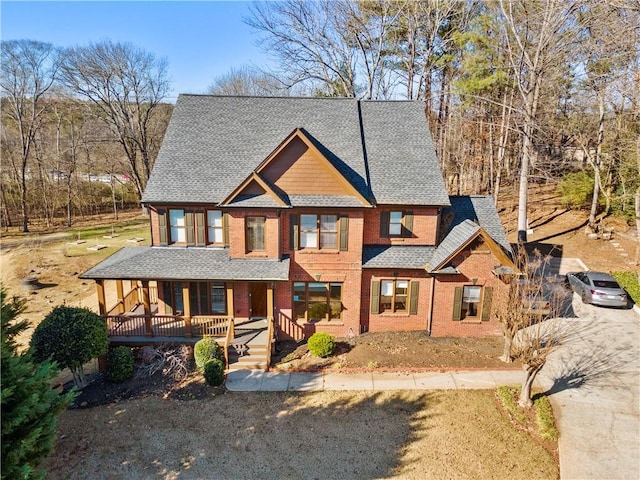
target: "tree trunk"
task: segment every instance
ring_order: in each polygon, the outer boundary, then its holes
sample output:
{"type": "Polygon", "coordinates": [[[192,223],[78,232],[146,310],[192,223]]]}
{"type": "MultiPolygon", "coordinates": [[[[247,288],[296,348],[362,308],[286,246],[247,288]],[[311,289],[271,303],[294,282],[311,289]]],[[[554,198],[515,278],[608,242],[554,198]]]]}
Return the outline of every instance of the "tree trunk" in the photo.
{"type": "Polygon", "coordinates": [[[533,402],[531,396],[531,390],[533,382],[539,371],[541,370],[542,366],[535,367],[528,365],[524,365],[523,367],[525,370],[525,377],[523,381],[522,386],[521,393],[519,398],[518,405],[523,408],[529,408],[533,406],[533,402]]]}
{"type": "Polygon", "coordinates": [[[504,340],[503,353],[501,357],[499,357],[501,361],[507,363],[511,363],[513,360],[511,355],[513,339],[513,334],[510,332],[504,332],[504,340]]]}
{"type": "Polygon", "coordinates": [[[593,163],[594,173],[594,183],[590,213],[588,221],[588,225],[595,231],[596,217],[600,190],[601,160],[602,155],[601,154],[604,135],[605,109],[603,92],[599,92],[598,95],[599,120],[598,125],[598,131],[595,156],[595,159],[593,163]]]}

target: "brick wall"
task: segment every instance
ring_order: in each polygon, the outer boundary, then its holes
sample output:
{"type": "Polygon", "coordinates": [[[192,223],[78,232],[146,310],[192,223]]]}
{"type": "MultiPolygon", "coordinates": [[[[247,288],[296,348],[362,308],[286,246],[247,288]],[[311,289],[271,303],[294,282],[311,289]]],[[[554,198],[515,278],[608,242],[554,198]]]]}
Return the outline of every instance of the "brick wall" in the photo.
{"type": "Polygon", "coordinates": [[[236,210],[229,210],[229,253],[231,258],[280,258],[280,248],[279,239],[280,221],[279,212],[275,210],[255,209],[244,209],[240,211],[236,210]],[[246,252],[245,225],[245,217],[252,217],[250,216],[265,217],[265,252],[246,252]]]}
{"type": "Polygon", "coordinates": [[[391,207],[382,205],[378,208],[365,210],[364,215],[365,226],[363,238],[364,244],[378,244],[435,245],[436,239],[439,215],[438,217],[438,207],[396,206],[391,207]],[[382,210],[393,211],[411,211],[413,214],[413,234],[412,238],[380,238],[380,222],[382,210]]]}
{"type": "Polygon", "coordinates": [[[427,330],[431,301],[431,291],[433,279],[423,270],[407,270],[397,269],[393,270],[377,269],[364,269],[362,273],[362,285],[361,322],[363,326],[363,331],[375,332],[392,331],[427,330]],[[388,313],[370,314],[371,292],[371,280],[394,279],[393,273],[398,273],[396,278],[419,282],[418,306],[417,314],[411,315],[404,313],[388,313]]]}
{"type": "Polygon", "coordinates": [[[452,321],[455,287],[474,284],[472,279],[476,279],[476,285],[493,287],[492,304],[492,312],[501,300],[506,298],[508,287],[490,271],[500,263],[495,256],[487,250],[473,251],[466,249],[451,261],[461,273],[460,275],[441,275],[436,278],[432,327],[432,336],[477,336],[502,335],[500,323],[491,315],[489,321],[466,320],[458,321],[452,321]]]}

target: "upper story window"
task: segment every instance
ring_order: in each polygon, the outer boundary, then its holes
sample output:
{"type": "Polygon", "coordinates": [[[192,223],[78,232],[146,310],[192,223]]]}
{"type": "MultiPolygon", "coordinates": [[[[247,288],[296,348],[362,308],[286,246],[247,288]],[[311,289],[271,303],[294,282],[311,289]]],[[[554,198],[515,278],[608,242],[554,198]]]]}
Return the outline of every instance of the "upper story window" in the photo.
{"type": "Polygon", "coordinates": [[[391,237],[411,237],[413,228],[413,213],[411,212],[395,210],[397,211],[381,211],[380,228],[380,235],[382,238],[391,237]]]}
{"type": "Polygon", "coordinates": [[[290,215],[291,227],[290,245],[292,250],[305,249],[333,249],[342,251],[346,251],[348,247],[348,217],[332,214],[326,215],[310,214],[290,215]]]}
{"type": "Polygon", "coordinates": [[[185,211],[181,209],[170,209],[169,212],[170,238],[170,243],[182,243],[186,242],[186,234],[185,211]]]}
{"type": "Polygon", "coordinates": [[[265,224],[266,220],[265,217],[246,217],[245,222],[246,248],[247,252],[261,251],[265,251],[265,224]]]}
{"type": "Polygon", "coordinates": [[[207,229],[208,243],[219,244],[224,244],[223,216],[222,211],[218,210],[207,210],[207,229]]]}

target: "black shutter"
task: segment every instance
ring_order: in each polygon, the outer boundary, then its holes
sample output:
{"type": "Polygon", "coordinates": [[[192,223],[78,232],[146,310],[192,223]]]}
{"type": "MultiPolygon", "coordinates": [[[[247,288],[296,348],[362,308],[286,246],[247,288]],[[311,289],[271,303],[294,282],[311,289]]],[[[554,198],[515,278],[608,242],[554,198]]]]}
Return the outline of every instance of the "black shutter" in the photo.
{"type": "Polygon", "coordinates": [[[339,245],[339,251],[348,251],[348,242],[349,224],[349,220],[348,216],[344,215],[345,216],[340,216],[340,222],[339,245]]]}
{"type": "Polygon", "coordinates": [[[159,241],[160,245],[168,245],[167,230],[167,217],[165,209],[158,209],[157,212],[158,221],[159,235],[159,241]]]}
{"type": "Polygon", "coordinates": [[[413,212],[405,212],[403,216],[403,237],[409,237],[409,238],[413,236],[413,212]]]}
{"type": "Polygon", "coordinates": [[[457,321],[461,321],[462,307],[463,287],[455,287],[454,300],[453,311],[453,315],[452,320],[457,321]]]}
{"type": "Polygon", "coordinates": [[[224,246],[229,246],[229,214],[227,213],[223,213],[222,221],[223,225],[223,240],[224,246]]]}
{"type": "Polygon", "coordinates": [[[387,211],[382,211],[380,214],[380,237],[383,238],[389,237],[389,231],[390,213],[387,211]]]}
{"type": "Polygon", "coordinates": [[[419,281],[410,281],[410,292],[409,315],[416,315],[418,308],[418,303],[419,281]]]}
{"type": "Polygon", "coordinates": [[[195,213],[196,233],[196,239],[195,244],[198,246],[204,246],[206,243],[206,238],[205,234],[206,230],[205,219],[205,214],[202,210],[195,213]]]}
{"type": "Polygon", "coordinates": [[[194,216],[194,211],[185,211],[185,219],[186,241],[187,245],[195,245],[195,239],[194,216]]]}
{"type": "Polygon", "coordinates": [[[371,297],[370,314],[379,314],[380,294],[380,281],[374,280],[371,284],[371,297]]]}
{"type": "Polygon", "coordinates": [[[299,215],[295,214],[290,214],[290,244],[289,246],[291,250],[299,250],[299,215]]]}
{"type": "Polygon", "coordinates": [[[489,321],[490,317],[492,302],[492,295],[493,287],[484,287],[484,292],[482,308],[481,321],[489,321]]]}

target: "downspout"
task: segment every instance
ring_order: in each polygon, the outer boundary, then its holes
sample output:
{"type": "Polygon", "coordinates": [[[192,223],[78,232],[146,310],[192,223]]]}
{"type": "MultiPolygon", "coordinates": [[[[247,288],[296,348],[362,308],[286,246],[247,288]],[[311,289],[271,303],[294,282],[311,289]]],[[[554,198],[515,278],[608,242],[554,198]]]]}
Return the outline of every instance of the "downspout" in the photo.
{"type": "Polygon", "coordinates": [[[427,335],[430,337],[432,333],[432,326],[433,314],[434,304],[435,296],[434,298],[435,286],[435,276],[431,275],[432,280],[431,285],[430,305],[428,317],[428,322],[427,335]]]}

